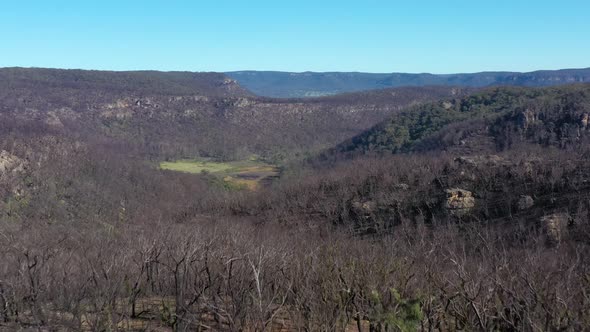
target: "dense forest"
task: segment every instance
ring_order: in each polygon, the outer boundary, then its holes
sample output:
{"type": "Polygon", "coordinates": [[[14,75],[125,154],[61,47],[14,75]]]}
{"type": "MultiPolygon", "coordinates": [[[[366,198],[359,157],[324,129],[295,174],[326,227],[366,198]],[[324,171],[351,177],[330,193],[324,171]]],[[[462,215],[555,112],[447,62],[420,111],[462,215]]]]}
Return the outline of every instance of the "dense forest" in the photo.
{"type": "Polygon", "coordinates": [[[519,142],[528,142],[546,146],[558,146],[562,148],[578,145],[587,135],[590,98],[590,90],[587,85],[573,85],[565,87],[535,89],[513,88],[495,88],[487,89],[464,98],[449,99],[414,107],[399,113],[337,147],[337,151],[364,153],[375,151],[403,152],[437,150],[448,150],[458,145],[472,153],[482,153],[508,149],[519,142]]]}
{"type": "Polygon", "coordinates": [[[0,72],[0,150],[0,331],[408,331],[580,331],[590,326],[590,189],[588,136],[590,85],[583,84],[544,88],[496,87],[479,90],[437,87],[401,88],[308,99],[257,98],[220,74],[70,72],[9,69],[0,72]],[[159,161],[193,158],[222,161],[254,156],[276,164],[281,176],[254,190],[226,186],[211,172],[192,174],[159,169],[159,161]]]}

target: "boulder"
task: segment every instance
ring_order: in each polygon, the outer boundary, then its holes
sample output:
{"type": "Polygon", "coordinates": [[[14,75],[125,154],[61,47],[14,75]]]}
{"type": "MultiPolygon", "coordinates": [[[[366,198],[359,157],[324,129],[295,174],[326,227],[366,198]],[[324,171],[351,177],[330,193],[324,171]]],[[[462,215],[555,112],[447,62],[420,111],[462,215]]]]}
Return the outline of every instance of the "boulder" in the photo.
{"type": "Polygon", "coordinates": [[[24,171],[26,164],[26,162],[20,158],[11,154],[3,149],[0,153],[0,177],[1,177],[10,173],[18,173],[24,171]]]}
{"type": "Polygon", "coordinates": [[[355,215],[360,219],[368,221],[369,220],[373,219],[374,214],[377,208],[377,204],[375,202],[371,201],[354,201],[352,204],[352,210],[355,215]]]}
{"type": "Polygon", "coordinates": [[[405,191],[409,190],[410,186],[408,184],[404,183],[397,183],[399,184],[395,184],[394,187],[395,190],[405,191]]]}
{"type": "Polygon", "coordinates": [[[520,211],[522,211],[530,208],[534,205],[534,201],[532,197],[528,195],[521,195],[518,201],[517,205],[517,209],[520,211]]]}
{"type": "Polygon", "coordinates": [[[471,210],[475,205],[475,199],[473,196],[472,192],[463,189],[457,188],[451,188],[445,190],[446,194],[445,207],[452,215],[456,215],[458,216],[463,215],[471,211],[471,210]]]}
{"type": "Polygon", "coordinates": [[[571,219],[570,215],[566,213],[553,213],[555,214],[545,215],[540,219],[544,234],[548,245],[556,245],[560,243],[566,234],[568,225],[571,219]]]}
{"type": "Polygon", "coordinates": [[[588,124],[590,120],[590,117],[588,113],[584,113],[582,116],[580,121],[581,123],[582,128],[585,130],[588,128],[588,124]]]}

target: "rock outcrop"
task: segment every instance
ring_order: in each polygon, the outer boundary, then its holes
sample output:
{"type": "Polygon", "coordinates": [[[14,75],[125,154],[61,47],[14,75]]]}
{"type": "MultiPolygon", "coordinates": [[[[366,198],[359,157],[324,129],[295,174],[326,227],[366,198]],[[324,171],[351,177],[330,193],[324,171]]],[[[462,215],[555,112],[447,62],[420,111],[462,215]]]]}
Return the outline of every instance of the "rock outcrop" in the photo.
{"type": "Polygon", "coordinates": [[[11,174],[16,174],[24,171],[26,166],[26,161],[25,161],[18,157],[13,155],[3,149],[0,153],[0,179],[8,176],[11,174]]]}
{"type": "Polygon", "coordinates": [[[529,109],[526,109],[526,110],[521,113],[520,113],[518,121],[520,127],[526,130],[530,126],[534,124],[537,120],[537,116],[535,112],[529,109]]]}
{"type": "Polygon", "coordinates": [[[469,212],[474,208],[475,204],[475,199],[473,196],[472,192],[463,189],[457,188],[451,188],[445,190],[446,194],[446,199],[444,205],[450,214],[458,216],[464,215],[469,212]]]}
{"type": "Polygon", "coordinates": [[[394,185],[394,189],[397,190],[403,191],[407,191],[411,188],[410,187],[408,184],[404,183],[399,183],[394,185]]]}
{"type": "Polygon", "coordinates": [[[565,236],[567,232],[567,228],[571,219],[570,215],[566,213],[553,213],[555,214],[546,215],[541,218],[541,224],[543,228],[543,232],[546,238],[546,243],[551,246],[559,244],[565,236]]]}
{"type": "Polygon", "coordinates": [[[475,156],[461,156],[454,159],[454,161],[462,165],[471,167],[490,166],[495,167],[497,166],[508,165],[508,162],[503,158],[497,155],[477,155],[475,156]]]}
{"type": "Polygon", "coordinates": [[[366,221],[370,221],[374,219],[374,215],[377,208],[376,202],[370,201],[354,201],[352,204],[352,211],[356,217],[360,220],[366,221]]]}
{"type": "Polygon", "coordinates": [[[590,119],[590,115],[588,113],[584,113],[581,118],[580,123],[582,127],[582,129],[586,130],[588,127],[588,126],[590,119]]]}
{"type": "Polygon", "coordinates": [[[3,206],[2,202],[6,194],[15,196],[16,197],[20,197],[26,195],[22,181],[22,175],[26,170],[28,166],[28,162],[4,150],[0,150],[0,210],[2,210],[3,206]]]}
{"type": "Polygon", "coordinates": [[[240,108],[252,106],[256,104],[257,103],[253,100],[248,98],[242,97],[243,98],[238,98],[233,101],[233,106],[236,107],[240,108]]]}
{"type": "Polygon", "coordinates": [[[517,209],[520,211],[526,210],[530,208],[534,205],[534,201],[532,197],[528,195],[521,195],[517,203],[517,209]]]}

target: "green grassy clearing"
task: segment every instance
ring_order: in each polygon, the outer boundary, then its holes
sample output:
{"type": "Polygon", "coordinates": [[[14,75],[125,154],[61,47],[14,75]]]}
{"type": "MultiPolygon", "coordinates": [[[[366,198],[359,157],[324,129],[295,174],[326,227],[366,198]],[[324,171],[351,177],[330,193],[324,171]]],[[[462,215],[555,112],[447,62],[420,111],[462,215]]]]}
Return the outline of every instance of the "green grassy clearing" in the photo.
{"type": "Polygon", "coordinates": [[[230,189],[246,189],[255,190],[260,187],[260,182],[267,178],[277,176],[279,171],[276,166],[262,162],[254,158],[249,159],[229,162],[218,162],[211,160],[192,160],[186,159],[168,162],[160,162],[160,169],[197,174],[207,173],[213,175],[222,180],[224,185],[230,189]]]}
{"type": "Polygon", "coordinates": [[[160,163],[160,168],[162,169],[182,172],[191,173],[202,173],[203,171],[211,173],[215,173],[225,171],[234,167],[228,163],[221,162],[217,162],[194,160],[177,160],[179,161],[163,162],[160,163]]]}

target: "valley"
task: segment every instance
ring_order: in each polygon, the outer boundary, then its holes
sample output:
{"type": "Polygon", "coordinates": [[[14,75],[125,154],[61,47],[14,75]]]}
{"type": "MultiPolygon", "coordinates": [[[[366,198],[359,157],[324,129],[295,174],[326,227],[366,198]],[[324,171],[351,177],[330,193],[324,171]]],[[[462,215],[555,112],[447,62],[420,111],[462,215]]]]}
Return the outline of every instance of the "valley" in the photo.
{"type": "Polygon", "coordinates": [[[311,1],[85,1],[3,1],[0,14],[0,332],[590,332],[590,19],[590,1],[311,1]]]}
{"type": "Polygon", "coordinates": [[[4,68],[0,70],[0,268],[0,331],[26,330],[89,331],[365,331],[495,330],[499,331],[582,330],[590,323],[588,288],[590,237],[590,126],[590,85],[582,83],[546,87],[498,86],[489,87],[425,86],[401,87],[308,98],[270,98],[255,95],[224,74],[176,72],[112,72],[46,69],[4,68]]]}

